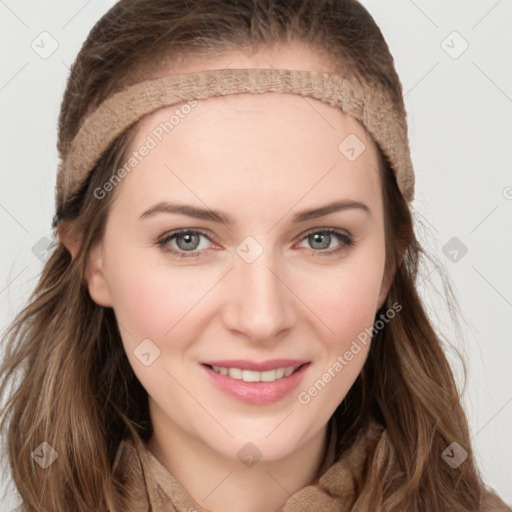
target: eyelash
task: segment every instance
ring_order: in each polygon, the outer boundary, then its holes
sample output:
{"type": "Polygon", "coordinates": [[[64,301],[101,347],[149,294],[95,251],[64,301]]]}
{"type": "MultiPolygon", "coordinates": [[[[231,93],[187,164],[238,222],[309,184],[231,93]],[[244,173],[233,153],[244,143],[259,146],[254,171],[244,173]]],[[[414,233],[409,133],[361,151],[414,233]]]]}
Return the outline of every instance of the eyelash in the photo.
{"type": "MultiPolygon", "coordinates": [[[[169,242],[181,234],[199,234],[205,236],[210,242],[212,241],[205,231],[198,229],[186,229],[178,230],[165,234],[156,241],[156,245],[160,247],[163,251],[170,252],[180,257],[199,257],[201,252],[205,252],[203,250],[187,251],[177,250],[169,246],[169,242]]],[[[337,248],[328,250],[317,250],[311,249],[313,256],[334,256],[345,250],[354,246],[355,242],[352,236],[336,229],[330,228],[316,228],[305,233],[302,238],[301,241],[313,234],[322,233],[334,233],[342,242],[337,248]]]]}

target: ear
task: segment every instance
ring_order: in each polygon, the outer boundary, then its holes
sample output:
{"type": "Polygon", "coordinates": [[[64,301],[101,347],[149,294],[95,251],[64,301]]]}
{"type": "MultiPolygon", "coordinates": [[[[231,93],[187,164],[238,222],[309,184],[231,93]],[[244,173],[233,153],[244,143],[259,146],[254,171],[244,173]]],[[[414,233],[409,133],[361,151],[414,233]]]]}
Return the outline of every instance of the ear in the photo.
{"type": "Polygon", "coordinates": [[[101,239],[90,248],[87,260],[85,274],[85,278],[88,284],[89,293],[93,301],[100,306],[108,307],[112,307],[112,299],[109,285],[104,273],[103,262],[103,243],[101,239]]]}
{"type": "MultiPolygon", "coordinates": [[[[112,306],[110,290],[103,272],[102,261],[102,254],[103,250],[101,241],[97,241],[88,253],[85,273],[85,277],[92,300],[101,306],[108,307],[112,306]]],[[[70,221],[64,220],[59,223],[57,230],[58,238],[69,251],[73,260],[75,260],[79,252],[82,245],[83,238],[82,234],[77,231],[74,224],[70,221]]]]}

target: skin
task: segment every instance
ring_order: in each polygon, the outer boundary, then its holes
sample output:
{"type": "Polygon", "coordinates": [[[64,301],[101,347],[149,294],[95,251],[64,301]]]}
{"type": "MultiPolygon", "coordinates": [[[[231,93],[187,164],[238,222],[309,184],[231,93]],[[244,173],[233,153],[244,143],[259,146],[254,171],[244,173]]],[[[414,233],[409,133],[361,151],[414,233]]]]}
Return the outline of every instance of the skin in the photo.
{"type": "MultiPolygon", "coordinates": [[[[293,95],[266,94],[229,96],[201,101],[116,187],[103,238],[92,248],[86,276],[91,297],[97,304],[114,309],[130,365],[149,395],[154,434],[147,447],[203,507],[220,512],[266,512],[279,509],[289,496],[311,482],[321,462],[325,447],[328,420],[361,371],[370,345],[365,346],[306,406],[298,402],[297,393],[308,389],[351,345],[356,336],[373,325],[375,314],[386,298],[391,276],[384,276],[385,252],[383,208],[376,147],[360,123],[320,101],[293,95]],[[214,359],[246,359],[260,361],[278,358],[300,358],[311,362],[299,387],[279,401],[268,405],[247,404],[227,395],[212,385],[199,362],[214,359]],[[236,221],[229,225],[166,212],[140,220],[140,214],[161,201],[179,202],[228,212],[236,221]],[[181,228],[206,230],[193,248],[203,252],[197,257],[178,257],[157,244],[159,237],[181,228]],[[370,215],[361,209],[348,209],[293,225],[293,214],[341,199],[360,201],[369,207],[370,215]],[[332,234],[326,250],[306,235],[311,232],[327,235],[324,228],[332,228],[352,236],[356,244],[328,257],[325,251],[343,246],[343,240],[332,234]],[[365,143],[366,149],[351,163],[337,147],[351,133],[365,143]],[[147,367],[133,353],[143,339],[151,339],[161,354],[147,367]],[[264,250],[256,260],[248,264],[235,250],[250,235],[264,250]],[[262,459],[250,468],[241,463],[236,453],[249,441],[262,453],[262,459]]],[[[292,44],[278,49],[265,49],[250,57],[238,52],[161,66],[159,75],[231,67],[266,67],[333,71],[328,59],[304,47],[292,44]]],[[[129,151],[138,149],[159,123],[169,119],[177,105],[146,116],[129,151]]],[[[59,234],[75,257],[80,245],[67,236],[65,226],[59,234]]],[[[180,251],[176,237],[166,245],[180,251]]]]}

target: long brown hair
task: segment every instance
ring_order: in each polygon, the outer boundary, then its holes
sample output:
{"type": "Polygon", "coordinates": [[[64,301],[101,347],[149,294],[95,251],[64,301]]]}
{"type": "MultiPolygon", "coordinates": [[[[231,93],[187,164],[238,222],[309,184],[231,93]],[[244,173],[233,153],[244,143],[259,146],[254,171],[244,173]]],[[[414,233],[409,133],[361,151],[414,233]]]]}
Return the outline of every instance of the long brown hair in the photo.
{"type": "MultiPolygon", "coordinates": [[[[98,306],[89,296],[84,275],[89,248],[102,236],[112,195],[99,202],[92,192],[119,168],[138,125],[121,134],[103,156],[80,191],[67,204],[57,204],[58,219],[67,220],[84,239],[75,260],[60,242],[45,266],[27,307],[17,315],[4,337],[6,355],[1,370],[0,394],[4,394],[11,379],[19,379],[3,410],[1,422],[10,469],[26,511],[62,511],[119,510],[122,482],[116,481],[112,468],[120,440],[134,435],[146,440],[152,435],[147,393],[136,377],[126,357],[112,309],[98,306]],[[43,470],[34,464],[30,454],[45,441],[58,453],[58,462],[43,470]]],[[[397,464],[388,467],[386,474],[361,482],[360,494],[379,485],[386,510],[478,511],[484,488],[472,454],[467,421],[451,369],[443,350],[441,337],[435,331],[417,292],[421,263],[431,258],[418,243],[411,211],[401,195],[388,162],[381,153],[381,175],[386,237],[386,270],[395,274],[386,302],[377,316],[397,303],[403,307],[400,313],[375,334],[365,367],[335,413],[339,430],[337,456],[349,447],[369,414],[387,427],[397,464]],[[468,459],[454,471],[440,455],[455,440],[468,452],[468,459]]],[[[259,48],[297,40],[328,56],[336,68],[376,80],[389,89],[397,111],[405,115],[401,84],[386,42],[370,14],[355,0],[139,0],[121,0],[95,25],[81,49],[71,70],[62,104],[59,121],[58,148],[62,159],[85,117],[106,98],[143,76],[162,57],[177,59],[193,55],[259,48]]],[[[456,307],[449,284],[448,306],[453,313],[456,307]]]]}

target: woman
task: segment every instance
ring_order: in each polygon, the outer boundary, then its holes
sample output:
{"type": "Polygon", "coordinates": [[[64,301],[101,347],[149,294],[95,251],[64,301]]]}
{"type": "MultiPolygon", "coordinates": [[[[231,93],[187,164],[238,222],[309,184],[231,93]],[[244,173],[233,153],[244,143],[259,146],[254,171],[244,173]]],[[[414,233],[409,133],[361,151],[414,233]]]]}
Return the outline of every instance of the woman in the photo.
{"type": "Polygon", "coordinates": [[[471,448],[467,422],[448,361],[416,291],[415,279],[422,250],[415,237],[410,210],[414,189],[401,87],[388,47],[370,15],[355,1],[246,2],[215,1],[121,0],[94,26],[72,69],[61,110],[58,145],[61,159],[57,183],[56,231],[60,240],[29,303],[10,328],[1,389],[23,365],[23,376],[4,413],[9,461],[25,510],[196,511],[439,511],[510,510],[481,480],[471,448]]]}

